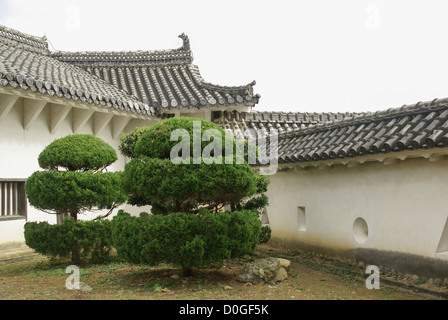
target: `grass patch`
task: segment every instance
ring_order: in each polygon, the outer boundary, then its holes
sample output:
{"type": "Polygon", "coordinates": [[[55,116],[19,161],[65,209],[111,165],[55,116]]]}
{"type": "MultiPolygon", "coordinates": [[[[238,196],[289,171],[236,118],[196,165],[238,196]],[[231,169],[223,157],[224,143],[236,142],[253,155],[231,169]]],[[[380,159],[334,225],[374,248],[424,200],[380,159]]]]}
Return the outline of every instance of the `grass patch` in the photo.
{"type": "Polygon", "coordinates": [[[363,271],[348,265],[333,262],[311,256],[294,255],[298,253],[290,250],[288,258],[292,263],[289,277],[284,281],[277,283],[247,284],[237,281],[237,277],[246,263],[259,258],[282,257],[277,251],[265,251],[224,263],[220,268],[194,269],[192,277],[183,277],[181,270],[170,265],[162,264],[157,266],[133,265],[116,259],[107,264],[87,265],[80,266],[80,281],[93,289],[90,291],[70,290],[65,287],[67,277],[66,268],[71,264],[69,260],[59,260],[38,256],[0,263],[0,299],[40,299],[57,300],[86,299],[113,300],[117,299],[156,300],[222,300],[309,299],[351,299],[365,297],[376,300],[411,299],[416,296],[407,295],[391,286],[382,287],[381,290],[367,290],[363,284],[366,278],[363,271]],[[356,291],[356,297],[352,292],[356,291]]]}

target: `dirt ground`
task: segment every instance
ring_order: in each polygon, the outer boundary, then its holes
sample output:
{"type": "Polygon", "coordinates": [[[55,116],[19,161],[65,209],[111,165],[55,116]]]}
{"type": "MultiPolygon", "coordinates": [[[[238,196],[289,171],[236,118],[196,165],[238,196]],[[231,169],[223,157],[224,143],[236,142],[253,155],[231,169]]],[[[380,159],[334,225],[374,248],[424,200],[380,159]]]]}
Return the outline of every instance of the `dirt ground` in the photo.
{"type": "MultiPolygon", "coordinates": [[[[66,282],[73,273],[65,273],[70,261],[52,260],[36,254],[29,256],[0,261],[0,300],[178,300],[441,300],[442,296],[427,293],[426,287],[413,285],[404,288],[392,279],[380,278],[380,289],[367,289],[365,283],[368,276],[365,271],[348,265],[290,251],[281,251],[265,245],[259,247],[254,255],[230,262],[217,269],[195,270],[193,277],[183,278],[181,270],[165,265],[154,267],[127,264],[117,259],[109,264],[81,266],[79,279],[83,284],[80,289],[67,289],[66,282]],[[268,256],[288,258],[292,263],[288,278],[282,282],[261,284],[246,284],[236,280],[245,263],[254,259],[268,256]]],[[[433,289],[443,294],[448,293],[447,287],[438,287],[433,289]]]]}

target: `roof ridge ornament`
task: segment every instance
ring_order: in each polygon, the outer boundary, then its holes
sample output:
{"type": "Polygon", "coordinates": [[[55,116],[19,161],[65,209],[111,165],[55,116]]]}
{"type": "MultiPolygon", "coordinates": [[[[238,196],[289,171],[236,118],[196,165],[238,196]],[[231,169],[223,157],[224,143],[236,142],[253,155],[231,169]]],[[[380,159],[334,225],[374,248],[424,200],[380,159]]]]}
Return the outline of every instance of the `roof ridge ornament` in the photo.
{"type": "Polygon", "coordinates": [[[186,50],[190,50],[190,42],[188,36],[184,33],[183,33],[177,37],[181,38],[183,40],[183,44],[182,49],[186,50]]]}

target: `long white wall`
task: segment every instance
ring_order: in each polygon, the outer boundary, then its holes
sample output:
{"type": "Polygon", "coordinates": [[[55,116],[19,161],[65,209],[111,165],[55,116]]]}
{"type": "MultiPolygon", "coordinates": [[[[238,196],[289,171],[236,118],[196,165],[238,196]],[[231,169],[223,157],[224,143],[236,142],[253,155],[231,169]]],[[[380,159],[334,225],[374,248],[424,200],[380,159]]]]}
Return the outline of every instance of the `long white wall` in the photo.
{"type": "Polygon", "coordinates": [[[314,246],[338,250],[348,250],[358,248],[366,248],[415,254],[430,257],[442,258],[448,255],[435,253],[444,250],[447,235],[442,236],[448,216],[448,161],[444,160],[432,162],[419,157],[388,165],[378,162],[365,164],[351,168],[344,166],[333,166],[326,169],[312,168],[279,172],[271,177],[271,183],[268,190],[269,204],[267,211],[272,230],[272,242],[285,246],[314,246]],[[367,225],[367,230],[363,230],[362,222],[354,226],[356,218],[363,218],[367,225]],[[357,242],[355,236],[358,231],[360,235],[357,242]]]}

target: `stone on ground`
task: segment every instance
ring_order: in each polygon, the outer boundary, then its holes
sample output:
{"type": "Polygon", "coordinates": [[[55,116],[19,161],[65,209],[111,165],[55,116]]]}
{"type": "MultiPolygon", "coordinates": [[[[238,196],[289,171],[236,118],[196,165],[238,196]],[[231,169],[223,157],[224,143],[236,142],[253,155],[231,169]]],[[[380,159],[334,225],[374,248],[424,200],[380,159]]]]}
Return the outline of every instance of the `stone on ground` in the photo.
{"type": "Polygon", "coordinates": [[[289,260],[280,258],[262,258],[264,259],[259,259],[246,263],[241,273],[237,279],[242,282],[260,283],[267,282],[276,282],[285,280],[288,276],[288,272],[290,267],[291,262],[289,260]]]}

